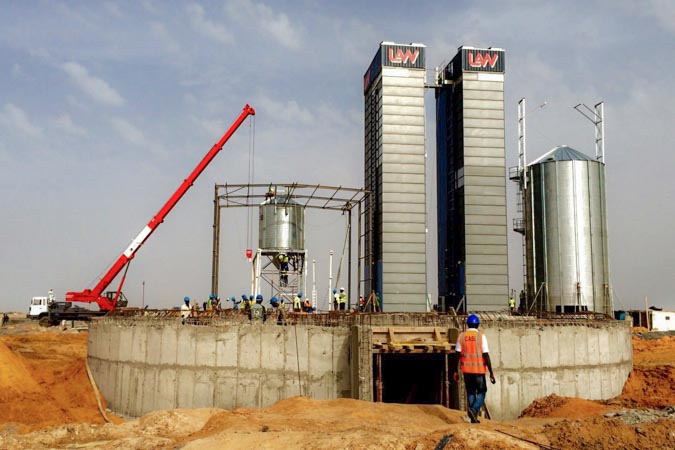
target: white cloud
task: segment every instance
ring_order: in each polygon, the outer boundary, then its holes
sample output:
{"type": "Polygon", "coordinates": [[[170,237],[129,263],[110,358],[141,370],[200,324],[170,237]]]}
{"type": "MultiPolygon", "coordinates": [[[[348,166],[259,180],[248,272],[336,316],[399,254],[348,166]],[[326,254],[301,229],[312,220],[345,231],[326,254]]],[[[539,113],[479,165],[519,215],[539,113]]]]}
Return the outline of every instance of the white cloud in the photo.
{"type": "Polygon", "coordinates": [[[285,103],[272,99],[264,95],[257,97],[255,103],[265,114],[269,115],[270,120],[278,120],[287,123],[307,125],[314,123],[314,114],[307,109],[302,107],[294,100],[289,101],[285,103]]]}
{"type": "Polygon", "coordinates": [[[203,7],[198,4],[194,3],[187,6],[187,13],[194,28],[204,35],[208,37],[224,44],[231,44],[234,40],[231,34],[221,25],[215,22],[206,19],[203,7]]]}
{"type": "Polygon", "coordinates": [[[18,63],[14,63],[11,69],[11,73],[12,77],[18,79],[23,78],[26,76],[25,75],[22,68],[18,63]]]}
{"type": "Polygon", "coordinates": [[[297,25],[292,24],[287,15],[283,13],[277,13],[271,8],[263,3],[258,3],[248,0],[237,0],[228,4],[228,11],[232,17],[245,17],[251,19],[253,23],[257,25],[260,30],[270,35],[277,40],[284,46],[293,49],[298,49],[301,44],[300,36],[297,30],[297,25]]]}
{"type": "Polygon", "coordinates": [[[66,63],[60,67],[68,74],[73,82],[88,95],[93,99],[101,103],[113,106],[120,106],[124,105],[125,101],[123,97],[103,79],[90,75],[87,69],[78,63],[72,62],[66,63]]]}
{"type": "Polygon", "coordinates": [[[39,137],[42,133],[42,129],[39,127],[31,123],[26,113],[20,108],[11,103],[6,103],[0,115],[0,122],[5,128],[16,131],[24,135],[32,137],[39,137]]]}
{"type": "Polygon", "coordinates": [[[155,22],[150,25],[150,30],[151,34],[155,37],[161,46],[167,53],[174,54],[180,53],[180,46],[176,40],[171,36],[167,29],[165,25],[159,22],[155,22]]]}
{"type": "Polygon", "coordinates": [[[58,129],[70,134],[83,137],[88,135],[87,131],[85,128],[74,123],[71,118],[69,114],[65,114],[53,120],[53,125],[58,129]]]}
{"type": "Polygon", "coordinates": [[[118,18],[123,18],[124,16],[118,4],[114,2],[110,1],[108,1],[104,3],[104,7],[110,15],[111,15],[118,18]]]}
{"type": "Polygon", "coordinates": [[[124,119],[120,118],[111,118],[110,121],[113,127],[122,138],[131,143],[135,145],[143,146],[146,142],[145,137],[143,131],[129,122],[124,119]]]}
{"type": "Polygon", "coordinates": [[[153,14],[158,14],[159,10],[155,4],[152,0],[141,0],[141,4],[145,10],[153,14]]]}

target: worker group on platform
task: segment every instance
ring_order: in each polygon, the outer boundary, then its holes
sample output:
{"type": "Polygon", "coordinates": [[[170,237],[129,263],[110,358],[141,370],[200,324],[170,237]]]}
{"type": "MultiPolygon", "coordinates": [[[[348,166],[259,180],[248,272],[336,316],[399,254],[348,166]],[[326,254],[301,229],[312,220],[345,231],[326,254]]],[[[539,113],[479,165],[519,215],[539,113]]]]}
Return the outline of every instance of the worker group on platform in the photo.
{"type": "MultiPolygon", "coordinates": [[[[226,310],[241,310],[247,314],[251,322],[265,322],[270,318],[280,324],[284,324],[289,313],[301,313],[310,314],[316,312],[316,308],[310,299],[304,296],[301,291],[293,296],[291,303],[286,303],[284,298],[270,297],[268,306],[263,305],[264,299],[263,294],[253,295],[242,294],[239,299],[233,296],[221,302],[220,296],[211,294],[208,299],[200,304],[197,300],[185,296],[184,301],[180,308],[180,315],[182,323],[195,323],[194,319],[198,317],[197,313],[201,311],[211,311],[216,312],[226,310]]],[[[353,307],[353,312],[381,312],[381,303],[379,294],[374,291],[365,299],[361,296],[353,307]]],[[[335,311],[347,311],[349,307],[348,297],[344,287],[332,290],[331,308],[335,311]]]]}

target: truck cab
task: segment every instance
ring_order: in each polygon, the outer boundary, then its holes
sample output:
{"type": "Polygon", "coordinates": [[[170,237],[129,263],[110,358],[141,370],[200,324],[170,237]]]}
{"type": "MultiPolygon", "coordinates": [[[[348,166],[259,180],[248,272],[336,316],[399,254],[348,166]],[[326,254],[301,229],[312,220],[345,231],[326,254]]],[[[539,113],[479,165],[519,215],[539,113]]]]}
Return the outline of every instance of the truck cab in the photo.
{"type": "Polygon", "coordinates": [[[51,301],[50,297],[44,296],[40,296],[36,297],[32,297],[29,308],[29,311],[26,318],[37,320],[42,317],[46,316],[48,313],[48,306],[51,301]]]}

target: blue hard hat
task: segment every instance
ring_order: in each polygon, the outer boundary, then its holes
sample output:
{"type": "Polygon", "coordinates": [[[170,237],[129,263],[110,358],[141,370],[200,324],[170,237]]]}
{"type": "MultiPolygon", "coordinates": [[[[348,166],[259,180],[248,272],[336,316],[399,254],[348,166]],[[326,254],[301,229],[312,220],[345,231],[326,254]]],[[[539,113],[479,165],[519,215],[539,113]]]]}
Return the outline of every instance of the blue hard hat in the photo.
{"type": "Polygon", "coordinates": [[[256,300],[263,300],[263,296],[262,294],[258,294],[256,297],[256,300]]]}
{"type": "Polygon", "coordinates": [[[333,291],[333,294],[337,293],[337,289],[333,289],[332,293],[333,291]]]}
{"type": "Polygon", "coordinates": [[[299,291],[298,296],[300,299],[303,295],[303,293],[301,292],[300,293],[299,291]]]}
{"type": "Polygon", "coordinates": [[[230,299],[231,301],[235,301],[236,300],[234,296],[231,296],[230,299]]]}
{"type": "Polygon", "coordinates": [[[270,303],[273,304],[278,303],[278,299],[276,297],[272,297],[270,300],[270,303]]]}
{"type": "Polygon", "coordinates": [[[470,326],[474,325],[477,326],[480,324],[480,320],[478,316],[474,314],[472,314],[468,316],[467,320],[467,324],[470,326]]]}
{"type": "Polygon", "coordinates": [[[190,299],[187,295],[185,298],[184,296],[184,301],[187,302],[191,301],[190,300],[190,299]]]}
{"type": "Polygon", "coordinates": [[[248,298],[250,299],[248,300],[253,300],[254,298],[253,294],[252,296],[251,294],[248,298]]]}
{"type": "Polygon", "coordinates": [[[246,294],[242,294],[242,299],[247,300],[248,298],[246,294]]]}

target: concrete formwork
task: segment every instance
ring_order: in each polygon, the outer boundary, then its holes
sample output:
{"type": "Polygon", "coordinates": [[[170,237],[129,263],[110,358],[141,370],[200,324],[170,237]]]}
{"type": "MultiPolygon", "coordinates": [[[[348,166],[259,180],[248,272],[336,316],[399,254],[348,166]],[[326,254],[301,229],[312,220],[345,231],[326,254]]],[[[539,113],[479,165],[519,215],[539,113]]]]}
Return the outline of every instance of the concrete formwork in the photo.
{"type": "MultiPolygon", "coordinates": [[[[304,323],[282,326],[272,324],[258,325],[237,322],[208,325],[182,325],[176,320],[131,319],[108,317],[93,322],[90,327],[88,360],[94,376],[111,409],[120,414],[138,416],[157,409],[209,407],[263,407],[284,398],[299,395],[320,399],[349,397],[373,401],[373,350],[371,326],[456,326],[455,318],[437,316],[432,319],[395,315],[373,315],[364,320],[342,320],[340,326],[321,326],[304,323]]],[[[514,419],[534,399],[551,394],[592,399],[606,399],[619,395],[632,368],[632,346],[630,324],[623,321],[604,321],[484,320],[481,327],[487,336],[497,383],[489,386],[487,401],[492,417],[499,420],[514,419]]]]}
{"type": "Polygon", "coordinates": [[[630,325],[623,321],[542,323],[538,321],[531,324],[524,322],[498,322],[486,323],[483,329],[488,339],[489,349],[497,383],[488,386],[487,403],[493,418],[500,420],[517,418],[523,409],[536,399],[553,393],[563,396],[597,400],[611,398],[620,394],[632,368],[632,342],[630,325]]]}
{"type": "Polygon", "coordinates": [[[110,407],[115,412],[130,416],[139,416],[158,409],[212,407],[230,408],[239,407],[264,407],[284,398],[299,395],[320,399],[329,399],[352,396],[349,358],[350,328],[329,328],[307,325],[280,326],[233,323],[221,326],[187,326],[175,321],[163,321],[116,319],[110,318],[91,323],[89,335],[88,361],[94,377],[110,407]]]}

